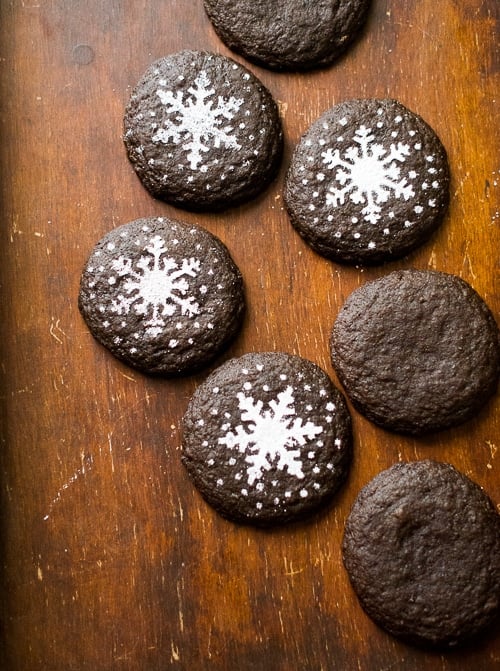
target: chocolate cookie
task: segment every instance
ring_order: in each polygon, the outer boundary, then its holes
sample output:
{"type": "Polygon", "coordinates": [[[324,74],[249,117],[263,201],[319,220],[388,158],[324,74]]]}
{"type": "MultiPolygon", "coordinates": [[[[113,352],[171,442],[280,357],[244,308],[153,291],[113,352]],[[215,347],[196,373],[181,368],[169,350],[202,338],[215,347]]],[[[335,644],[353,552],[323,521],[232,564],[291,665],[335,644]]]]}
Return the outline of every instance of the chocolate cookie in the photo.
{"type": "Polygon", "coordinates": [[[346,477],[351,457],[351,421],[344,399],[323,370],[308,360],[282,353],[251,353],[227,362],[210,375],[194,394],[183,419],[183,462],[192,480],[205,499],[223,516],[234,521],[259,525],[279,524],[300,518],[316,510],[330,500],[346,477]]]}
{"type": "Polygon", "coordinates": [[[132,93],[124,118],[124,140],[129,159],[143,184],[153,196],[179,206],[191,209],[218,209],[232,206],[252,198],[264,189],[277,172],[282,154],[282,129],[277,107],[270,93],[259,80],[244,67],[224,56],[198,51],[182,51],[158,60],[149,67],[132,93]]]}
{"type": "Polygon", "coordinates": [[[357,409],[374,422],[394,431],[412,434],[421,434],[457,425],[473,416],[496,390],[500,371],[500,348],[498,328],[489,309],[472,287],[459,277],[441,272],[409,269],[394,272],[362,286],[351,294],[341,309],[333,327],[330,344],[333,365],[347,394],[357,409]]]}
{"type": "Polygon", "coordinates": [[[449,647],[465,642],[486,628],[497,617],[500,607],[500,518],[490,500],[480,487],[450,465],[433,461],[418,461],[407,463],[399,463],[380,473],[360,491],[346,522],[342,548],[344,563],[353,587],[363,607],[369,616],[393,635],[420,644],[449,647]]]}
{"type": "Polygon", "coordinates": [[[159,217],[140,219],[118,227],[103,237],[92,252],[81,277],[79,300],[80,310],[94,337],[117,357],[131,366],[151,374],[173,375],[189,373],[206,365],[215,358],[238,331],[244,311],[244,294],[241,274],[221,241],[203,228],[159,217]]]}
{"type": "Polygon", "coordinates": [[[427,240],[443,219],[449,201],[449,170],[445,149],[434,132],[422,119],[395,100],[351,100],[338,104],[321,116],[303,136],[293,154],[286,181],[285,201],[292,224],[309,245],[319,254],[339,262],[358,264],[374,264],[403,256],[427,240]]]}
{"type": "Polygon", "coordinates": [[[306,70],[331,64],[353,41],[359,34],[367,16],[370,0],[317,0],[311,3],[300,0],[275,0],[271,3],[267,0],[205,0],[205,9],[220,39],[232,50],[261,65],[279,70],[306,70]]]}

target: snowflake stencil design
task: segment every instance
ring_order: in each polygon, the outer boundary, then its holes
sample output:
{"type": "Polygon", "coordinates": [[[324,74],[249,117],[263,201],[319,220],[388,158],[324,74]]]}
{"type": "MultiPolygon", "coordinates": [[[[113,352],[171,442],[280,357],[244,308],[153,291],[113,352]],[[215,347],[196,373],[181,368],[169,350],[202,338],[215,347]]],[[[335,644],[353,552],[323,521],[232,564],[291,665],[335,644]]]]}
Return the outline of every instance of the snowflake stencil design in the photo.
{"type": "Polygon", "coordinates": [[[283,392],[277,394],[277,399],[270,400],[268,409],[263,410],[263,402],[246,396],[243,392],[237,395],[241,412],[241,420],[243,424],[236,426],[235,431],[228,431],[224,437],[219,439],[219,443],[231,449],[238,449],[240,453],[246,453],[245,461],[250,465],[247,469],[248,484],[253,485],[255,481],[261,479],[262,475],[274,465],[280,470],[287,469],[288,474],[300,479],[304,477],[299,447],[306,444],[306,439],[312,439],[323,432],[323,428],[308,420],[304,425],[302,418],[296,416],[292,386],[288,386],[283,392]]]}
{"type": "Polygon", "coordinates": [[[241,147],[234,133],[234,128],[226,122],[232,119],[243,103],[243,99],[232,96],[226,100],[220,95],[215,99],[215,91],[205,71],[201,71],[194,81],[194,85],[187,90],[191,97],[184,98],[184,91],[179,91],[175,94],[171,91],[158,89],[156,93],[165,107],[165,111],[168,116],[162,127],[152,137],[153,142],[161,142],[167,144],[171,139],[174,143],[182,144],[191,168],[195,171],[203,160],[202,154],[208,152],[211,145],[217,149],[222,145],[226,147],[240,149],[241,147]]]}
{"type": "Polygon", "coordinates": [[[158,336],[166,325],[165,317],[171,316],[179,309],[182,315],[194,316],[199,313],[199,306],[194,297],[189,295],[189,284],[186,277],[196,277],[200,267],[200,261],[193,258],[183,259],[180,266],[174,259],[165,255],[167,251],[164,241],[160,236],[154,236],[145,248],[148,255],[141,256],[134,268],[131,259],[121,256],[111,263],[118,276],[127,278],[123,285],[124,293],[113,300],[111,310],[117,314],[128,314],[132,308],[136,314],[145,316],[152,313],[149,319],[145,322],[147,335],[158,336]]]}
{"type": "Polygon", "coordinates": [[[390,197],[407,200],[415,195],[412,185],[408,183],[406,178],[400,176],[401,169],[399,165],[403,163],[410,152],[409,145],[403,143],[391,144],[389,153],[382,145],[375,142],[371,129],[361,125],[355,132],[353,140],[357,145],[346,148],[343,158],[337,148],[334,152],[331,148],[322,153],[323,161],[329,169],[336,169],[335,180],[340,184],[340,188],[331,185],[326,196],[326,204],[335,207],[344,204],[347,196],[354,204],[363,204],[362,213],[366,221],[375,224],[381,217],[381,203],[386,203],[390,197]]]}

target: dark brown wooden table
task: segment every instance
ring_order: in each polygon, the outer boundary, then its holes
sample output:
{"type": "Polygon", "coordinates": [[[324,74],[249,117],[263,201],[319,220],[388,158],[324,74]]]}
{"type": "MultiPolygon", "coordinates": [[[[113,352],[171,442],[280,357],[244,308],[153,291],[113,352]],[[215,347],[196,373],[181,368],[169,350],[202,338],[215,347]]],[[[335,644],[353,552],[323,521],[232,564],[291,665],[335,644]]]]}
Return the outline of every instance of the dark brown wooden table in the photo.
{"type": "Polygon", "coordinates": [[[183,48],[203,48],[229,54],[212,31],[200,0],[2,0],[0,7],[1,145],[1,347],[2,405],[1,482],[3,666],[8,671],[189,671],[364,671],[487,670],[500,668],[500,629],[474,647],[445,655],[418,650],[390,638],[365,616],[351,590],[341,562],[340,543],[344,520],[359,489],[376,473],[398,460],[434,458],[452,463],[483,486],[495,502],[500,505],[500,405],[498,395],[473,422],[422,440],[391,435],[354,413],[355,457],[350,478],[332,507],[309,522],[268,532],[235,525],[218,518],[195,491],[180,463],[180,421],[191,393],[207,373],[180,380],[149,379],[119,363],[92,339],[76,308],[79,276],[90,249],[109,229],[141,216],[163,214],[202,224],[226,242],[245,277],[249,312],[242,333],[222,359],[254,350],[284,350],[312,359],[335,377],[329,361],[328,336],[339,307],[355,286],[399,267],[433,268],[455,273],[472,283],[500,319],[499,270],[500,233],[499,32],[500,5],[497,0],[376,0],[364,35],[342,60],[329,69],[309,74],[277,74],[249,65],[278,99],[286,133],[286,150],[281,174],[263,196],[245,206],[217,215],[186,213],[150,198],[127,161],[121,139],[123,110],[133,85],[153,59],[183,48]],[[369,269],[341,267],[314,254],[292,230],[282,204],[283,178],[292,148],[311,122],[332,104],[352,97],[395,97],[422,116],[435,128],[448,150],[453,177],[451,207],[443,226],[430,242],[403,261],[369,269]]]}

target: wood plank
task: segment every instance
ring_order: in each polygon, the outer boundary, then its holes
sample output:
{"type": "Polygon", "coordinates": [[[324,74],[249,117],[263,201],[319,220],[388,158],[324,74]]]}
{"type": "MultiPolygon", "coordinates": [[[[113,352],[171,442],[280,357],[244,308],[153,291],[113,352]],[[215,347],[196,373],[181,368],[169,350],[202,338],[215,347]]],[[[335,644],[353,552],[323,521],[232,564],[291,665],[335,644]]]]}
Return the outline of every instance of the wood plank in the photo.
{"type": "Polygon", "coordinates": [[[328,335],[340,305],[355,287],[398,267],[434,268],[458,274],[477,288],[499,320],[500,176],[498,5],[497,0],[376,0],[363,38],[332,68],[308,74],[279,74],[249,65],[279,100],[286,136],[286,150],[281,173],[265,194],[249,204],[222,214],[190,214],[149,198],[127,161],[121,139],[123,110],[133,85],[152,60],[181,48],[203,48],[231,55],[215,36],[200,2],[141,0],[6,0],[0,4],[1,143],[1,302],[2,447],[0,458],[2,485],[3,667],[8,671],[46,671],[203,669],[254,671],[408,670],[485,671],[500,667],[499,628],[474,648],[443,655],[415,649],[390,638],[365,616],[351,590],[340,559],[342,524],[361,485],[399,459],[437,458],[452,463],[483,486],[496,504],[500,504],[500,421],[498,396],[471,423],[424,439],[400,437],[378,429],[354,412],[355,457],[350,478],[331,508],[309,522],[269,532],[224,522],[201,500],[180,464],[180,420],[190,396],[207,372],[176,381],[150,379],[117,362],[93,340],[79,314],[77,304],[79,274],[94,243],[111,228],[141,216],[163,214],[202,224],[225,241],[245,277],[248,311],[243,331],[224,358],[255,350],[285,350],[314,360],[335,378],[328,356],[328,335]],[[328,107],[345,99],[364,96],[394,97],[424,117],[437,131],[448,150],[453,178],[450,212],[438,234],[407,259],[371,269],[341,267],[315,255],[291,229],[281,197],[287,161],[301,133],[328,107]]]}

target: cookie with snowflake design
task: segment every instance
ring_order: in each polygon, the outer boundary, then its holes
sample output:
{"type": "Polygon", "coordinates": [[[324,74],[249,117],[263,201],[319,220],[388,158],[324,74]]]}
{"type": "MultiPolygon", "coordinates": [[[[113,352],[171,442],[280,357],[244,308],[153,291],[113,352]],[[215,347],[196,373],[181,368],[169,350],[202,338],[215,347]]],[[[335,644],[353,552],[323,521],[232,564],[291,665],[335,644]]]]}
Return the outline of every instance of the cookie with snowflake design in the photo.
{"type": "Polygon", "coordinates": [[[495,621],[500,612],[500,517],[492,502],[480,487],[449,464],[426,460],[396,464],[376,476],[359,493],[346,522],[342,548],[344,563],[354,589],[366,613],[393,635],[420,645],[451,648],[469,641],[495,621]]]}
{"type": "Polygon", "coordinates": [[[354,264],[373,264],[404,256],[427,240],[443,220],[449,200],[449,170],[446,152],[438,137],[423,119],[394,100],[351,100],[336,105],[319,118],[303,136],[294,152],[286,179],[285,200],[291,223],[316,252],[335,261],[354,264]]]}
{"type": "Polygon", "coordinates": [[[220,39],[232,50],[263,66],[278,70],[308,70],[329,65],[338,58],[359,35],[367,17],[371,0],[316,0],[310,3],[299,0],[275,0],[271,3],[267,0],[204,0],[205,9],[220,39]]]}
{"type": "Polygon", "coordinates": [[[276,105],[268,89],[247,69],[227,57],[206,52],[185,50],[159,59],[149,67],[133,91],[125,112],[124,123],[124,141],[129,158],[138,176],[148,191],[155,197],[187,209],[222,209],[249,200],[265,189],[276,174],[281,160],[283,140],[281,123],[276,105]]]}
{"type": "Polygon", "coordinates": [[[92,334],[117,357],[133,367],[150,374],[173,375],[190,373],[210,363],[230,341],[239,329],[244,312],[245,304],[242,277],[224,244],[216,237],[201,227],[160,217],[139,219],[114,229],[102,238],[91,253],[82,274],[79,295],[79,308],[92,334]]]}
{"type": "Polygon", "coordinates": [[[234,521],[258,525],[278,524],[304,517],[329,502],[346,477],[351,458],[351,421],[343,396],[333,385],[324,371],[308,360],[283,353],[250,353],[229,361],[213,372],[194,393],[183,419],[183,445],[182,460],[192,480],[205,499],[223,516],[234,521]]]}
{"type": "Polygon", "coordinates": [[[332,363],[347,395],[357,409],[373,422],[393,431],[417,435],[452,427],[472,418],[496,391],[500,374],[500,341],[498,328],[491,312],[483,300],[468,283],[457,276],[443,272],[409,269],[390,273],[357,289],[347,298],[335,321],[330,340],[332,363]]]}

